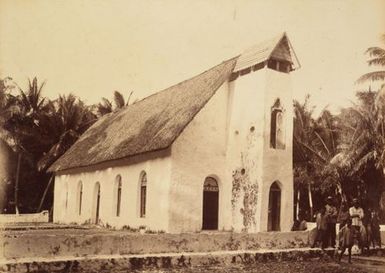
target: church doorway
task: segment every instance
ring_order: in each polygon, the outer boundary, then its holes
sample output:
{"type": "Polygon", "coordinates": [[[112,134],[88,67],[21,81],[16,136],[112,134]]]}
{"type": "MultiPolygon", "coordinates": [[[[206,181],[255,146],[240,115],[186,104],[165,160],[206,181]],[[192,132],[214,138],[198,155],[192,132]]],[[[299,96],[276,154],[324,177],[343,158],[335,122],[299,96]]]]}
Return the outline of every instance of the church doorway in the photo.
{"type": "Polygon", "coordinates": [[[95,185],[94,192],[93,212],[93,219],[92,219],[94,224],[98,224],[99,222],[100,204],[100,185],[98,181],[95,185]]]}
{"type": "Polygon", "coordinates": [[[275,182],[271,185],[269,193],[268,220],[268,231],[280,231],[280,221],[281,201],[281,190],[277,182],[275,182]]]}
{"type": "Polygon", "coordinates": [[[202,230],[218,230],[218,224],[219,202],[219,189],[217,181],[211,177],[207,177],[204,182],[203,193],[203,219],[202,230]]]}

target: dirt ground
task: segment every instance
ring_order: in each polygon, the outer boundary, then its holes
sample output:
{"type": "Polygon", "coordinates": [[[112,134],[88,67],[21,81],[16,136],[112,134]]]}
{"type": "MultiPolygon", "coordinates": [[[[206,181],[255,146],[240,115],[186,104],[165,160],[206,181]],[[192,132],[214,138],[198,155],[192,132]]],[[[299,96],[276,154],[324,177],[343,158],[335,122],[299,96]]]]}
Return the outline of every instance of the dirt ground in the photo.
{"type": "MultiPolygon", "coordinates": [[[[332,262],[316,261],[308,261],[306,262],[272,262],[250,266],[242,266],[238,265],[232,266],[213,266],[207,267],[207,266],[187,268],[182,268],[165,270],[153,269],[155,270],[134,271],[138,273],[183,273],[237,273],[241,272],[246,273],[384,273],[385,270],[384,266],[367,267],[357,263],[349,264],[345,262],[340,263],[340,264],[332,262]]],[[[129,273],[126,271],[117,271],[115,272],[107,271],[111,273],[129,273]]],[[[83,272],[86,273],[92,273],[90,272],[83,272]]],[[[108,273],[106,272],[99,272],[102,273],[108,273]]]]}

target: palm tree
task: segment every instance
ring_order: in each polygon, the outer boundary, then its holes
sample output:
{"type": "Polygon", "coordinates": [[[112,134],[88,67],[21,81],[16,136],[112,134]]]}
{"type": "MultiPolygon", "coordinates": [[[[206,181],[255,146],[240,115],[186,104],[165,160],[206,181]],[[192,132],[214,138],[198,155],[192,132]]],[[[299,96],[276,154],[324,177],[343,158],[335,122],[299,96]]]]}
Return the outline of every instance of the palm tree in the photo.
{"type": "Polygon", "coordinates": [[[10,94],[6,94],[6,101],[2,103],[2,109],[3,113],[2,118],[2,136],[8,139],[11,144],[18,156],[15,185],[14,198],[16,213],[19,211],[18,206],[19,205],[18,198],[19,190],[20,170],[22,163],[22,159],[28,161],[31,166],[35,157],[39,155],[39,145],[43,144],[44,140],[41,136],[39,128],[39,123],[41,115],[44,114],[47,109],[47,103],[41,94],[44,83],[39,86],[36,77],[28,82],[28,89],[25,91],[16,84],[15,85],[19,92],[19,94],[15,96],[10,94]]]}
{"type": "Polygon", "coordinates": [[[43,154],[38,163],[39,172],[45,170],[69,148],[80,136],[87,129],[96,121],[96,116],[91,112],[91,108],[85,105],[82,101],[70,93],[68,96],[62,95],[56,100],[49,104],[49,114],[42,117],[44,124],[43,130],[45,135],[51,140],[49,145],[50,149],[43,154]]]}
{"type": "Polygon", "coordinates": [[[16,113],[19,111],[19,107],[17,105],[17,97],[11,95],[12,91],[15,89],[15,85],[13,83],[13,79],[9,77],[4,78],[0,80],[0,138],[4,141],[11,147],[15,146],[11,136],[8,131],[4,129],[4,127],[9,119],[16,113]]]}
{"type": "Polygon", "coordinates": [[[42,89],[45,83],[38,85],[36,76],[33,80],[28,82],[28,89],[25,91],[17,86],[19,93],[17,96],[9,95],[8,100],[9,107],[7,108],[8,112],[6,121],[4,121],[3,128],[9,132],[14,141],[16,150],[28,154],[33,157],[39,157],[41,153],[40,145],[44,145],[48,141],[42,135],[40,123],[42,117],[47,113],[49,105],[46,100],[42,95],[42,89]]]}
{"type": "Polygon", "coordinates": [[[312,191],[329,192],[336,188],[341,192],[341,188],[336,178],[336,174],[327,171],[330,160],[333,158],[337,151],[337,143],[339,135],[339,129],[336,117],[331,114],[328,110],[324,109],[317,119],[313,119],[313,109],[309,105],[309,94],[302,105],[299,101],[294,101],[294,110],[295,114],[294,121],[293,147],[294,179],[296,189],[302,191],[308,191],[309,199],[309,206],[312,210],[312,191]]]}
{"type": "Polygon", "coordinates": [[[97,105],[97,112],[99,116],[102,116],[107,114],[113,112],[113,109],[112,102],[106,98],[103,97],[102,100],[102,102],[97,105]]]}
{"type": "MultiPolygon", "coordinates": [[[[380,66],[385,67],[385,49],[384,49],[380,47],[371,47],[367,49],[366,53],[369,54],[370,58],[367,62],[368,62],[369,66],[380,66]]],[[[368,81],[372,81],[385,80],[385,70],[377,70],[379,71],[370,72],[363,75],[356,81],[360,83],[368,81]]],[[[383,36],[383,40],[385,41],[385,33],[383,36]]]]}
{"type": "MultiPolygon", "coordinates": [[[[368,191],[367,195],[370,197],[368,201],[371,207],[378,208],[381,193],[384,189],[385,148],[384,118],[385,116],[385,87],[383,84],[379,92],[372,92],[369,87],[369,92],[357,92],[359,103],[345,110],[344,129],[344,136],[341,141],[341,151],[333,161],[347,172],[350,177],[355,177],[360,180],[365,190],[359,190],[358,193],[368,191]]],[[[370,58],[368,61],[369,66],[378,66],[385,67],[385,49],[378,47],[369,47],[366,52],[370,58]]],[[[385,81],[385,69],[364,74],[356,81],[359,83],[370,81],[385,81]]],[[[385,42],[385,34],[383,38],[385,42]]]]}
{"type": "Polygon", "coordinates": [[[370,207],[378,208],[381,193],[383,190],[383,185],[385,161],[385,108],[378,105],[384,105],[384,101],[380,94],[385,91],[385,86],[380,93],[370,91],[357,93],[359,104],[353,106],[346,110],[344,122],[344,136],[341,141],[341,151],[332,162],[346,171],[350,177],[355,177],[360,179],[362,183],[359,187],[362,189],[357,192],[362,195],[362,199],[367,199],[369,196],[368,202],[370,207]]]}
{"type": "MultiPolygon", "coordinates": [[[[49,115],[46,115],[43,120],[45,132],[51,140],[50,146],[51,148],[46,152],[43,155],[38,162],[38,169],[41,173],[44,171],[71,147],[84,131],[88,129],[96,120],[96,116],[92,113],[91,108],[85,105],[82,101],[70,93],[68,96],[62,95],[57,100],[50,102],[49,107],[50,105],[49,115]]],[[[53,180],[53,175],[49,179],[44,191],[41,197],[37,212],[40,211],[46,198],[48,192],[51,187],[53,180]]]]}
{"type": "Polygon", "coordinates": [[[114,97],[115,109],[113,106],[112,102],[106,98],[102,97],[102,102],[97,105],[97,112],[99,116],[103,116],[104,115],[112,112],[117,111],[129,105],[131,97],[133,93],[133,91],[131,91],[127,99],[127,101],[125,101],[124,97],[120,92],[116,91],[114,91],[114,97]]]}

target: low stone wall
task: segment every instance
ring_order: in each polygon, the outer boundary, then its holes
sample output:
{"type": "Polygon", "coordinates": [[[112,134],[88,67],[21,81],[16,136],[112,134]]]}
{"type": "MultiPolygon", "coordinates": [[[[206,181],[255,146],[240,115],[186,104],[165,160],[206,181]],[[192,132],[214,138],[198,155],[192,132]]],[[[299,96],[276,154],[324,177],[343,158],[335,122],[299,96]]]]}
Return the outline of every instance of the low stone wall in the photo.
{"type": "Polygon", "coordinates": [[[23,214],[0,214],[0,224],[4,224],[27,223],[47,223],[49,220],[49,212],[47,211],[42,211],[41,213],[23,214]]]}
{"type": "Polygon", "coordinates": [[[218,251],[241,250],[276,249],[299,248],[308,246],[308,232],[271,232],[250,234],[242,233],[199,233],[177,234],[141,234],[117,231],[101,232],[67,230],[60,233],[54,231],[34,232],[4,233],[1,240],[0,249],[0,255],[5,259],[64,256],[70,256],[83,257],[89,255],[121,255],[154,253],[207,252],[218,251]]]}
{"type": "MultiPolygon", "coordinates": [[[[320,260],[325,262],[330,261],[333,254],[333,250],[325,251],[318,249],[286,249],[288,250],[266,251],[233,251],[202,253],[168,253],[144,255],[112,255],[81,257],[64,257],[60,259],[44,259],[32,260],[24,259],[20,261],[9,261],[5,263],[0,262],[0,272],[16,273],[71,272],[93,273],[125,272],[165,272],[169,271],[174,272],[207,272],[207,268],[214,267],[219,269],[215,272],[223,271],[218,268],[223,269],[238,265],[243,266],[252,266],[255,268],[266,266],[264,264],[275,262],[298,262],[320,260]]],[[[234,273],[242,270],[242,266],[234,269],[234,273]]]]}

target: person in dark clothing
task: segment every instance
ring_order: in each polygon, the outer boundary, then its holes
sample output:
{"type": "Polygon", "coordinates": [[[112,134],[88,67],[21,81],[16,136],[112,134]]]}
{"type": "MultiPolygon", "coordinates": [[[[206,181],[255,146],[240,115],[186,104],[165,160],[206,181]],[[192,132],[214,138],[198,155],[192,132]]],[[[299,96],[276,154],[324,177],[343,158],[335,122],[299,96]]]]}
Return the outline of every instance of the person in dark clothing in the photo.
{"type": "Polygon", "coordinates": [[[326,200],[325,212],[327,223],[327,233],[326,231],[327,242],[330,243],[331,247],[335,248],[336,238],[336,233],[337,213],[338,215],[337,210],[333,203],[333,199],[330,195],[326,200]]]}
{"type": "Polygon", "coordinates": [[[372,212],[371,210],[371,217],[369,226],[370,226],[371,233],[369,245],[371,242],[374,248],[375,247],[377,243],[380,248],[381,248],[381,239],[380,226],[380,222],[377,211],[373,210],[372,212]]]}
{"type": "Polygon", "coordinates": [[[343,226],[347,223],[348,219],[350,219],[349,208],[346,202],[343,202],[340,207],[339,213],[337,219],[338,224],[339,222],[339,230],[341,230],[343,226]]]}
{"type": "Polygon", "coordinates": [[[300,214],[302,215],[299,215],[299,225],[298,230],[301,231],[307,230],[307,221],[304,219],[306,218],[304,214],[300,214]]]}

